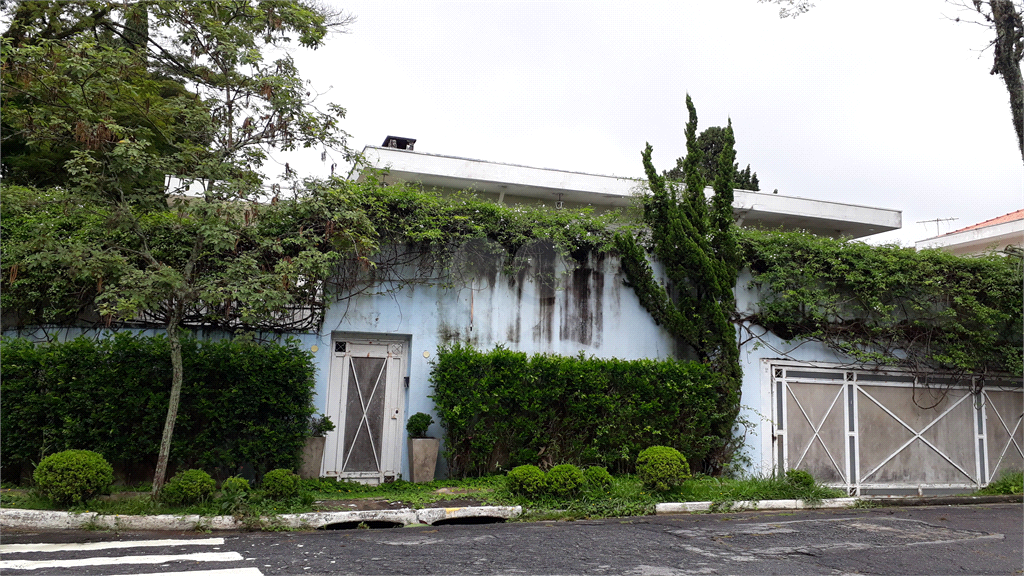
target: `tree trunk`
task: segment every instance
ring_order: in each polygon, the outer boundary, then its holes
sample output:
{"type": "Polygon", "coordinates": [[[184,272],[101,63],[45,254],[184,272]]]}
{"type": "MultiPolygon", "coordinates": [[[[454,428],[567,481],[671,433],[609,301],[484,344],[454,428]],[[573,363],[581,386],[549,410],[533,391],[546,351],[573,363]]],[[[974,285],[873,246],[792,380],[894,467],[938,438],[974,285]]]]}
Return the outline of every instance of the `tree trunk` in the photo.
{"type": "Polygon", "coordinates": [[[1020,64],[1021,37],[1024,32],[1021,14],[1016,11],[1012,0],[991,0],[990,4],[996,35],[994,46],[994,64],[991,73],[998,73],[1003,79],[1009,94],[1012,118],[1018,141],[1019,150],[1024,161],[1024,84],[1020,64]]]}
{"type": "Polygon", "coordinates": [[[151,497],[157,500],[165,480],[167,470],[172,439],[179,403],[183,380],[183,371],[182,350],[179,333],[178,313],[175,311],[171,316],[166,329],[170,346],[172,370],[172,384],[156,469],[154,476],[151,497]]]}

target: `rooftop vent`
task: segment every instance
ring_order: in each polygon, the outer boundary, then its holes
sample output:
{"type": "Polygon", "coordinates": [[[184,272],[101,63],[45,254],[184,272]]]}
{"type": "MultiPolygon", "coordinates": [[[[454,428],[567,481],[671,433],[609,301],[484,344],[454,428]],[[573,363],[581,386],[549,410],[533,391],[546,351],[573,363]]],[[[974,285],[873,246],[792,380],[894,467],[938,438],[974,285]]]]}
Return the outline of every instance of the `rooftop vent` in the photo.
{"type": "Polygon", "coordinates": [[[412,138],[407,138],[392,136],[388,135],[381,146],[383,147],[400,149],[413,151],[416,139],[412,138]]]}

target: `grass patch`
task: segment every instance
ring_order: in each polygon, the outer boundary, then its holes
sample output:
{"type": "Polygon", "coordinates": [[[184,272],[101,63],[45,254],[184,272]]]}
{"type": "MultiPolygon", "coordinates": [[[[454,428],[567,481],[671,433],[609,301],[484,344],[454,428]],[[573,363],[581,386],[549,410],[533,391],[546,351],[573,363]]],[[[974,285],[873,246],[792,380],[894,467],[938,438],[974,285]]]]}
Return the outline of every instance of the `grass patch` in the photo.
{"type": "Polygon", "coordinates": [[[427,505],[441,501],[469,498],[480,501],[483,505],[507,505],[504,501],[495,499],[495,493],[500,489],[504,490],[504,476],[489,476],[460,480],[439,480],[426,483],[413,483],[400,480],[375,486],[370,486],[353,482],[339,481],[327,478],[303,480],[302,490],[318,500],[381,499],[392,501],[399,501],[412,508],[421,508],[427,505]],[[437,491],[445,488],[452,490],[446,493],[437,491]]]}
{"type": "MultiPolygon", "coordinates": [[[[275,516],[314,511],[316,501],[371,499],[401,502],[404,507],[421,508],[451,500],[472,499],[483,505],[522,506],[524,511],[521,521],[570,520],[651,515],[659,502],[710,501],[722,508],[733,502],[748,500],[799,499],[814,502],[827,498],[846,496],[843,491],[816,485],[800,486],[781,477],[732,479],[697,476],[668,492],[656,492],[646,488],[635,475],[619,475],[606,487],[590,487],[570,497],[561,498],[549,495],[530,497],[513,494],[507,489],[504,476],[491,476],[461,480],[443,480],[419,484],[401,481],[374,486],[328,479],[303,480],[300,496],[287,500],[269,500],[257,490],[228,503],[216,497],[204,503],[185,507],[175,507],[152,501],[147,495],[103,501],[95,499],[69,509],[74,512],[96,512],[109,515],[197,514],[205,517],[224,514],[252,520],[254,528],[266,529],[259,517],[268,517],[272,526],[275,516]]],[[[63,509],[29,491],[25,493],[4,493],[0,498],[3,507],[35,509],[63,509]]]]}
{"type": "Polygon", "coordinates": [[[732,479],[701,476],[689,479],[670,493],[678,499],[664,501],[708,501],[716,503],[729,503],[739,501],[798,499],[813,503],[829,498],[845,497],[847,492],[817,484],[807,487],[796,485],[783,478],[775,477],[753,477],[741,479],[732,479]]]}
{"type": "Polygon", "coordinates": [[[1005,495],[1024,494],[1024,472],[1020,471],[1004,472],[1001,477],[976,493],[980,495],[1005,495]]]}

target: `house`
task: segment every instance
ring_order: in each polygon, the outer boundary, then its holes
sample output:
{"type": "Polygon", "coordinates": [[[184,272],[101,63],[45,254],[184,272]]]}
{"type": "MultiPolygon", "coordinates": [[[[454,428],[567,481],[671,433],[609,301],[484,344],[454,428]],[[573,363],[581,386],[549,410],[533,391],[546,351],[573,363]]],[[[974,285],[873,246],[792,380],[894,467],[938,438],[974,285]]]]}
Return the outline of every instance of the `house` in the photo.
{"type": "MultiPolygon", "coordinates": [[[[433,411],[430,368],[439,348],[459,341],[487,351],[498,345],[521,352],[631,359],[676,357],[677,341],[653,320],[624,279],[620,264],[614,255],[588,255],[584,261],[570,262],[540,243],[512,256],[525,264],[514,279],[497,267],[463,276],[459,282],[414,282],[392,290],[367,290],[328,307],[319,331],[293,335],[317,364],[316,406],[338,426],[327,437],[321,475],[372,483],[410,477],[405,426],[409,414],[433,411]]],[[[874,491],[964,491],[986,484],[1004,470],[1024,468],[1024,398],[1020,380],[990,376],[986,382],[948,380],[940,396],[921,401],[922,388],[915,374],[863,364],[814,341],[789,342],[759,326],[743,323],[737,327],[742,369],[741,410],[749,474],[799,469],[810,470],[817,479],[859,494],[874,491]]],[[[499,203],[542,204],[559,209],[589,206],[597,212],[628,207],[644,183],[638,180],[453,157],[413,150],[415,139],[388,137],[384,146],[364,149],[366,160],[382,170],[384,182],[406,181],[445,191],[468,190],[499,203]]],[[[901,211],[736,189],[732,211],[739,225],[802,230],[830,237],[860,238],[901,227],[901,211]]],[[[749,314],[758,307],[759,293],[748,272],[741,273],[735,289],[738,311],[749,314]]],[[[469,245],[455,257],[471,259],[480,251],[469,245]]],[[[431,435],[442,436],[440,424],[433,424],[431,435]]],[[[438,474],[445,475],[445,462],[439,462],[438,474]]]]}
{"type": "Polygon", "coordinates": [[[941,235],[915,242],[916,249],[940,249],[956,255],[967,256],[1018,249],[1024,249],[1024,209],[1022,209],[941,235]]]}
{"type": "MultiPolygon", "coordinates": [[[[673,357],[675,340],[652,320],[631,289],[624,286],[618,262],[612,257],[588,260],[571,272],[552,254],[549,262],[533,262],[524,282],[514,285],[499,276],[477,277],[462,286],[410,285],[393,294],[367,295],[332,309],[312,348],[327,380],[318,391],[325,410],[340,426],[328,439],[322,472],[326,475],[374,482],[409,473],[403,426],[407,414],[431,411],[430,362],[438,347],[459,340],[487,350],[498,344],[517,351],[632,359],[673,357]],[[385,394],[372,415],[355,399],[367,378],[385,394]],[[543,267],[560,279],[555,285],[536,280],[543,267]],[[368,433],[366,422],[384,422],[378,437],[368,433]],[[352,426],[353,416],[367,434],[352,426]]],[[[1020,381],[992,382],[977,399],[967,386],[953,385],[932,405],[917,401],[922,392],[913,375],[864,366],[816,342],[787,342],[758,326],[739,326],[743,372],[741,420],[747,423],[746,444],[751,474],[800,468],[812,471],[818,479],[858,494],[874,491],[962,491],[985,484],[1003,470],[1024,466],[1024,435],[1020,423],[1022,400],[1020,381]]],[[[414,151],[415,139],[388,137],[382,147],[366,147],[364,155],[374,167],[387,168],[383,181],[407,181],[442,190],[469,190],[497,202],[544,205],[566,209],[588,205],[596,211],[627,207],[643,183],[632,179],[500,163],[414,151]]],[[[740,225],[803,230],[826,236],[858,238],[901,227],[900,211],[750,191],[736,190],[733,211],[740,225]]],[[[748,286],[750,277],[741,275],[736,289],[738,309],[749,311],[757,306],[757,290],[748,286]]],[[[432,435],[442,436],[438,423],[432,435]]]]}

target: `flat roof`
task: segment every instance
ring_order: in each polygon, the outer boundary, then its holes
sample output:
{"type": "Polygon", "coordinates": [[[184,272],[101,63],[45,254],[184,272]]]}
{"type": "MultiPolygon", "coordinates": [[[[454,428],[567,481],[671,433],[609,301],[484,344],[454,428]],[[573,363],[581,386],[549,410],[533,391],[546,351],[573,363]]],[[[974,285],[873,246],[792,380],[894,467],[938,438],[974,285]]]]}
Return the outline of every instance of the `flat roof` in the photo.
{"type": "MultiPolygon", "coordinates": [[[[387,168],[390,176],[402,181],[418,183],[429,188],[458,189],[539,199],[552,202],[561,200],[602,207],[629,207],[633,197],[647,190],[646,180],[533,167],[390,148],[367,146],[362,153],[370,164],[379,168],[387,168]]],[[[902,211],[896,210],[737,189],[734,193],[734,213],[739,223],[744,226],[772,228],[803,229],[819,235],[858,238],[901,228],[902,211]]]]}

